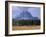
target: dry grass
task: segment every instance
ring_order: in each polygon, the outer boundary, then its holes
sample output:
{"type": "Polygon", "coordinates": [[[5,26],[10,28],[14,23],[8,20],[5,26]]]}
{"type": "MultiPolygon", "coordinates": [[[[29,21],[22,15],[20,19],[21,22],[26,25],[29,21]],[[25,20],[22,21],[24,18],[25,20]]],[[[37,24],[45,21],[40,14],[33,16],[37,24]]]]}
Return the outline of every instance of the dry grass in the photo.
{"type": "Polygon", "coordinates": [[[12,30],[29,30],[36,29],[40,29],[40,26],[34,26],[36,25],[32,26],[14,26],[13,25],[12,30]]]}

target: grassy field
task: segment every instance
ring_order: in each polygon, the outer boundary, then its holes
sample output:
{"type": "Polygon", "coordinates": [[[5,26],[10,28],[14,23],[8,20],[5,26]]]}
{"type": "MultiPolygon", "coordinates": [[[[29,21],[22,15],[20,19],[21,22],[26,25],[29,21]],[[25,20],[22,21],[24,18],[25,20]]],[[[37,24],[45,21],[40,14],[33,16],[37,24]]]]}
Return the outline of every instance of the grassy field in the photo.
{"type": "Polygon", "coordinates": [[[36,29],[40,29],[40,25],[36,25],[38,26],[34,25],[32,26],[12,26],[12,30],[31,30],[34,29],[32,30],[36,29]]]}

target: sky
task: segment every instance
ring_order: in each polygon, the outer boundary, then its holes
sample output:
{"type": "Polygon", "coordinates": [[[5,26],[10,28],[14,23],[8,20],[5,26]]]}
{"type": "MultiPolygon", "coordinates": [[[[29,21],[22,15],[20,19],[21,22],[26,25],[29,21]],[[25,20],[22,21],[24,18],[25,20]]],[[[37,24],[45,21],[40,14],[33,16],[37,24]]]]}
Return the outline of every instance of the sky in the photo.
{"type": "MultiPolygon", "coordinates": [[[[40,7],[25,7],[28,11],[33,17],[38,17],[40,20],[40,7]]],[[[24,9],[24,7],[13,6],[12,9],[12,18],[15,18],[21,14],[19,13],[22,13],[24,9]]]]}

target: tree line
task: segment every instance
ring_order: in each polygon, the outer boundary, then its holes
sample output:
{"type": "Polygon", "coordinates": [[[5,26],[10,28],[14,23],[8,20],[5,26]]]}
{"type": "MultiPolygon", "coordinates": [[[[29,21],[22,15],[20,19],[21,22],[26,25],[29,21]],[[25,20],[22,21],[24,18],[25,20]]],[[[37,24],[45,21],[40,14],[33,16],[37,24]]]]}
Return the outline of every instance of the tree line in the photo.
{"type": "Polygon", "coordinates": [[[40,25],[40,20],[18,20],[12,19],[12,25],[15,26],[25,26],[36,25],[40,25]]]}

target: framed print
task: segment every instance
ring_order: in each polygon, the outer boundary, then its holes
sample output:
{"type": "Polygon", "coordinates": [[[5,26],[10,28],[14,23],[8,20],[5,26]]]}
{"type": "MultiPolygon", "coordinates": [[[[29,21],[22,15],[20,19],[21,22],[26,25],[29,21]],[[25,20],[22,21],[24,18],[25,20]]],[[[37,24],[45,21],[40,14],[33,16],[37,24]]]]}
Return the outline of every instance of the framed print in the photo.
{"type": "Polygon", "coordinates": [[[45,3],[35,2],[29,2],[15,1],[6,1],[5,4],[5,35],[8,36],[22,35],[27,35],[40,34],[44,34],[45,32],[45,3]]]}

